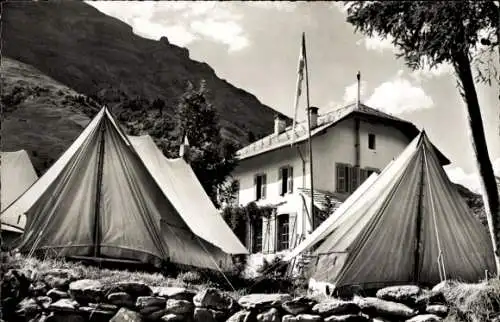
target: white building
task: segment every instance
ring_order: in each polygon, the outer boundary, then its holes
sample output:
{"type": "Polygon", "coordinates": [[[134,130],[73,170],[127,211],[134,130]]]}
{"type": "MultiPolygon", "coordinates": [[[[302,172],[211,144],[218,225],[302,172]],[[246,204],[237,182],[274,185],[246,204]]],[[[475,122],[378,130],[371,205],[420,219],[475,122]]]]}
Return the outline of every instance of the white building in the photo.
{"type": "MultiPolygon", "coordinates": [[[[297,123],[295,145],[291,147],[292,133],[291,126],[287,127],[285,121],[277,117],[275,120],[274,133],[247,146],[238,151],[239,164],[232,174],[239,186],[236,201],[240,206],[253,202],[260,206],[269,205],[276,207],[275,213],[268,219],[249,224],[246,245],[251,252],[274,253],[284,251],[295,246],[297,242],[319,225],[324,218],[317,216],[314,221],[310,217],[310,172],[308,148],[307,122],[297,123]]],[[[325,202],[335,207],[357,188],[373,171],[379,171],[401,152],[420,131],[411,123],[361,104],[353,104],[322,115],[318,115],[318,108],[310,107],[315,206],[315,212],[324,217],[325,202]]],[[[449,163],[446,157],[439,152],[443,165],[449,163]]]]}

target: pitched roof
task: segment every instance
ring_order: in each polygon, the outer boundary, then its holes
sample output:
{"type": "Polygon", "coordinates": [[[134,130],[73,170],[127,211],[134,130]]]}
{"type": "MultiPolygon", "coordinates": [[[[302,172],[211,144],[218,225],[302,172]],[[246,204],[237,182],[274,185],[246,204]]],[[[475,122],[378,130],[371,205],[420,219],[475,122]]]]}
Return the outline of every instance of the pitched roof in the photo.
{"type": "MultiPolygon", "coordinates": [[[[314,203],[317,208],[323,211],[328,207],[328,203],[330,202],[332,206],[331,213],[337,209],[346,198],[347,197],[327,191],[314,189],[314,203]]],[[[298,191],[302,193],[309,198],[311,198],[311,189],[307,188],[298,188],[298,191]]]]}
{"type": "MultiPolygon", "coordinates": [[[[318,116],[317,126],[311,132],[312,137],[322,133],[322,131],[349,117],[357,115],[369,120],[391,125],[399,129],[411,140],[418,135],[419,131],[414,124],[410,122],[367,106],[363,104],[351,104],[318,116]]],[[[241,160],[249,158],[284,147],[290,146],[292,139],[292,126],[288,126],[283,133],[276,135],[274,133],[252,143],[237,151],[237,157],[241,160]]],[[[301,122],[296,124],[295,137],[295,142],[299,143],[307,140],[307,122],[301,122]]],[[[438,150],[437,151],[443,166],[451,162],[438,150]]]]}

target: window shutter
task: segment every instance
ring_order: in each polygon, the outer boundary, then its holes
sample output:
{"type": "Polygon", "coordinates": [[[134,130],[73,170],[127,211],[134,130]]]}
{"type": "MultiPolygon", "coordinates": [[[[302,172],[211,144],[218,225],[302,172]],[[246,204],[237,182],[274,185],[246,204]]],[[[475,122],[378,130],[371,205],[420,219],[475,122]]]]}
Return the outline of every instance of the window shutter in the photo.
{"type": "Polygon", "coordinates": [[[254,180],[255,194],[255,200],[258,200],[258,190],[259,188],[257,184],[258,182],[257,177],[258,179],[258,176],[254,176],[254,180]]]}
{"type": "Polygon", "coordinates": [[[336,179],[337,185],[337,191],[341,193],[345,192],[345,166],[341,164],[337,164],[336,166],[337,170],[337,181],[336,179]]]}
{"type": "Polygon", "coordinates": [[[262,175],[261,194],[262,199],[265,199],[266,197],[266,175],[264,175],[266,174],[262,175]]]}
{"type": "Polygon", "coordinates": [[[284,195],[283,184],[282,179],[283,181],[283,168],[280,168],[279,171],[278,176],[279,188],[279,192],[280,196],[284,195]]]}
{"type": "Polygon", "coordinates": [[[360,168],[355,166],[350,168],[351,172],[351,188],[350,192],[354,192],[357,188],[358,186],[358,182],[359,172],[360,168]]]}
{"type": "Polygon", "coordinates": [[[290,167],[288,171],[288,192],[291,193],[293,192],[293,167],[290,167]]]}

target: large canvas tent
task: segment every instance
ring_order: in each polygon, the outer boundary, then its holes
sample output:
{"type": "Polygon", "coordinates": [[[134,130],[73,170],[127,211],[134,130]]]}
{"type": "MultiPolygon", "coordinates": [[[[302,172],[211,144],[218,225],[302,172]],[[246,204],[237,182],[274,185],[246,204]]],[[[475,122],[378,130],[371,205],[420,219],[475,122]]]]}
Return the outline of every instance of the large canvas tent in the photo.
{"type": "Polygon", "coordinates": [[[26,215],[26,224],[19,250],[26,253],[43,253],[54,256],[132,260],[159,265],[164,261],[191,266],[214,269],[229,269],[232,265],[230,254],[246,254],[247,250],[228,227],[203,189],[189,165],[181,158],[172,160],[165,158],[149,136],[134,137],[124,135],[107,109],[103,108],[68,149],[42,177],[14,203],[2,212],[2,218],[11,218],[26,215]]]}
{"type": "Polygon", "coordinates": [[[435,150],[423,131],[409,145],[398,158],[394,160],[378,175],[373,175],[350,196],[341,207],[284,259],[289,260],[305,251],[310,257],[307,273],[313,282],[327,283],[338,289],[353,286],[369,289],[391,285],[412,283],[421,284],[435,284],[446,278],[467,281],[476,281],[484,278],[486,270],[495,275],[496,271],[491,242],[487,230],[472,214],[441,166],[435,150]]]}
{"type": "MultiPolygon", "coordinates": [[[[25,150],[17,150],[19,151],[1,152],[0,179],[1,210],[5,209],[13,202],[36,181],[38,177],[32,164],[28,154],[25,150]]],[[[23,231],[18,227],[19,223],[18,221],[19,217],[11,217],[5,218],[1,217],[1,222],[2,242],[10,247],[23,231]]]]}

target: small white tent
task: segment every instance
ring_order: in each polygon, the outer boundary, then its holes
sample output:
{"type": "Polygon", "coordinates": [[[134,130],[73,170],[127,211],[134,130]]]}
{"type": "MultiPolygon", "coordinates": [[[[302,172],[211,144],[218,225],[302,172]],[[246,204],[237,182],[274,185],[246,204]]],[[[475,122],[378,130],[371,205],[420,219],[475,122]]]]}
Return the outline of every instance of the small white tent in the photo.
{"type": "Polygon", "coordinates": [[[159,266],[164,261],[203,268],[227,270],[233,266],[230,254],[246,254],[247,250],[230,229],[206,194],[191,168],[182,158],[173,160],[166,159],[149,136],[129,137],[124,135],[109,112],[103,108],[68,149],[42,177],[15,202],[1,213],[1,218],[16,218],[21,214],[26,214],[26,226],[19,249],[26,253],[46,253],[60,257],[132,260],[159,266]]]}
{"type": "Polygon", "coordinates": [[[435,151],[424,131],[410,143],[397,159],[392,162],[377,176],[372,176],[327,220],[285,259],[289,260],[300,253],[309,252],[312,260],[307,268],[307,273],[313,282],[328,283],[338,289],[351,286],[366,288],[376,288],[390,285],[411,283],[422,284],[435,284],[446,278],[468,281],[477,281],[483,278],[486,269],[493,275],[496,271],[492,247],[488,232],[472,214],[441,166],[435,151]]]}
{"type": "MultiPolygon", "coordinates": [[[[28,154],[25,150],[17,150],[19,151],[7,152],[1,152],[0,178],[1,182],[0,184],[1,206],[2,211],[6,208],[28,189],[38,178],[28,154]]],[[[13,217],[7,218],[2,217],[1,226],[2,231],[8,231],[18,233],[22,233],[22,229],[19,228],[19,217],[13,217]]]]}

